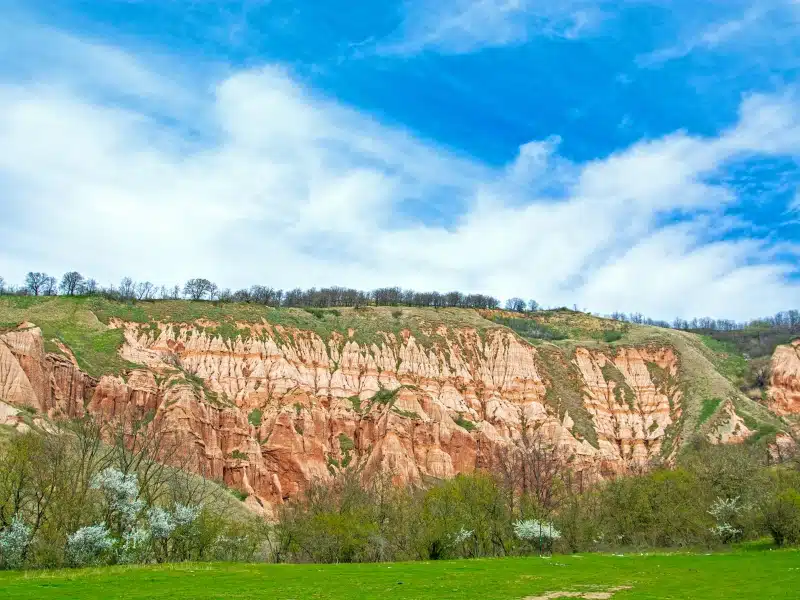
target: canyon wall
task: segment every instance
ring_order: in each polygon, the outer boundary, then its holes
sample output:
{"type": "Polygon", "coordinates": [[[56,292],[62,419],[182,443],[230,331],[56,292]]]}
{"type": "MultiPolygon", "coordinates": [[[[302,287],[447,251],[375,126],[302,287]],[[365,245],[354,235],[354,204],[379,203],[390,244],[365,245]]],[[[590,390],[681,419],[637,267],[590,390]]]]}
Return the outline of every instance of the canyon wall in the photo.
{"type": "Polygon", "coordinates": [[[263,506],[275,505],[303,490],[315,479],[325,479],[346,467],[390,473],[397,482],[421,483],[427,478],[444,478],[492,465],[495,449],[520,436],[523,428],[535,429],[570,455],[574,469],[592,478],[623,471],[660,455],[667,430],[681,415],[681,394],[675,383],[679,361],[671,348],[621,348],[615,351],[580,348],[564,359],[574,374],[595,436],[578,433],[569,408],[561,408],[556,382],[549,381],[538,350],[501,327],[485,331],[439,328],[440,344],[424,347],[407,331],[379,336],[380,343],[360,344],[353,337],[334,334],[327,340],[312,332],[262,324],[237,324],[241,333],[230,340],[206,332],[214,323],[142,325],[117,321],[111,324],[125,333],[121,356],[136,365],[123,375],[108,375],[95,379],[82,372],[68,348],[61,346],[61,353],[46,353],[40,329],[29,322],[0,336],[0,395],[8,423],[18,422],[21,406],[50,417],[81,416],[87,411],[103,418],[156,416],[181,449],[193,451],[192,468],[245,492],[263,506]]]}
{"type": "MultiPolygon", "coordinates": [[[[419,483],[493,465],[497,449],[519,439],[525,429],[562,448],[577,476],[588,481],[642,467],[657,458],[669,458],[679,446],[684,402],[680,358],[673,347],[663,344],[611,347],[600,345],[554,349],[529,345],[506,328],[437,328],[435,343],[420,343],[409,330],[377,334],[366,344],[353,330],[324,339],[316,333],[267,323],[237,323],[233,335],[220,336],[217,322],[136,324],[112,319],[110,325],[125,335],[120,354],[132,367],[121,374],[93,378],[82,371],[70,349],[57,342],[58,352],[46,352],[41,330],[31,322],[0,335],[0,423],[25,428],[25,415],[53,418],[82,416],[88,412],[104,420],[145,418],[160,424],[191,469],[245,492],[251,506],[269,509],[307,488],[316,479],[326,480],[344,468],[357,468],[366,474],[385,472],[399,483],[419,483]]],[[[770,403],[778,413],[800,412],[800,344],[779,347],[773,360],[770,403]]],[[[727,399],[710,422],[706,436],[715,443],[739,443],[753,434],[727,399]]]]}
{"type": "Polygon", "coordinates": [[[769,389],[767,394],[771,410],[782,415],[793,415],[800,414],[800,338],[790,344],[778,346],[773,354],[770,367],[769,389]]]}

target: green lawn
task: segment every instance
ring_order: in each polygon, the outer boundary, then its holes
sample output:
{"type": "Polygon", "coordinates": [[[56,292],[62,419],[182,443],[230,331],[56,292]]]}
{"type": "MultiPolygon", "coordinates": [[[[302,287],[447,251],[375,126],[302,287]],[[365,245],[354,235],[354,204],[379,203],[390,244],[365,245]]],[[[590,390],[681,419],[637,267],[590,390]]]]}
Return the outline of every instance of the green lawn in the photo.
{"type": "Polygon", "coordinates": [[[727,554],[586,555],[417,563],[326,565],[187,564],[153,567],[117,567],[70,571],[14,573],[0,573],[0,597],[7,599],[81,599],[104,598],[148,599],[161,598],[188,599],[206,598],[287,600],[292,599],[438,599],[517,600],[550,592],[604,592],[621,585],[631,588],[611,594],[612,600],[647,599],[729,599],[765,600],[800,598],[800,551],[752,551],[727,554]]]}

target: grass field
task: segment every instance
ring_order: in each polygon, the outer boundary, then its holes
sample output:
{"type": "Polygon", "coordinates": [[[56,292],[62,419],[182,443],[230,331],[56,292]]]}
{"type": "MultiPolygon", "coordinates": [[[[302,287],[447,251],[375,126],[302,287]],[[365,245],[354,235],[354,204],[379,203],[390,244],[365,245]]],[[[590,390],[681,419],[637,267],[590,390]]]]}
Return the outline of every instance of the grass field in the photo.
{"type": "Polygon", "coordinates": [[[572,592],[581,594],[559,597],[610,598],[614,600],[673,599],[677,600],[724,599],[771,600],[800,598],[800,551],[752,551],[721,554],[583,555],[417,563],[328,565],[185,564],[150,567],[118,567],[54,572],[0,573],[0,597],[9,600],[85,599],[104,598],[137,599],[171,598],[176,599],[268,599],[272,600],[333,599],[411,599],[518,600],[542,597],[549,592],[572,592]]]}

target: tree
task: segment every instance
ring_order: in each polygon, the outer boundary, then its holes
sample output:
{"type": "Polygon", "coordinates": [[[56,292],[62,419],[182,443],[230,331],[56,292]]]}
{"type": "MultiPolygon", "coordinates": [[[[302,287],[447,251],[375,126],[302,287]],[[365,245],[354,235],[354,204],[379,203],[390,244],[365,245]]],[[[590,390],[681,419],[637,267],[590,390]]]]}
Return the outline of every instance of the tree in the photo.
{"type": "Polygon", "coordinates": [[[135,285],[133,281],[130,277],[124,277],[120,283],[119,292],[120,296],[124,299],[130,299],[134,297],[135,289],[135,285]]]}
{"type": "Polygon", "coordinates": [[[92,278],[88,278],[83,283],[83,293],[89,295],[93,295],[97,293],[98,289],[98,284],[96,280],[92,278]]]}
{"type": "Polygon", "coordinates": [[[60,285],[60,289],[63,294],[71,296],[82,293],[84,277],[78,271],[71,271],[63,275],[60,285]]]}
{"type": "Polygon", "coordinates": [[[515,297],[507,300],[505,306],[506,310],[518,312],[524,312],[526,307],[526,302],[520,298],[515,297]]]}
{"type": "Polygon", "coordinates": [[[0,294],[3,294],[5,291],[5,281],[3,277],[1,275],[0,278],[0,294]]]}
{"type": "Polygon", "coordinates": [[[41,291],[43,295],[48,296],[53,296],[57,294],[57,281],[55,277],[51,276],[47,276],[43,281],[41,291]]]}
{"type": "Polygon", "coordinates": [[[207,296],[213,295],[216,291],[216,285],[211,282],[207,279],[201,278],[194,278],[187,281],[184,287],[183,294],[193,300],[200,300],[207,296]]]}
{"type": "Polygon", "coordinates": [[[25,283],[26,289],[35,296],[39,296],[48,277],[45,273],[39,272],[29,272],[26,276],[25,283]]]}
{"type": "Polygon", "coordinates": [[[151,299],[155,291],[154,285],[148,281],[140,282],[135,285],[135,297],[139,300],[147,300],[151,299]]]}
{"type": "Polygon", "coordinates": [[[530,312],[534,312],[538,311],[540,307],[538,302],[534,299],[530,299],[528,303],[528,309],[530,312]]]}

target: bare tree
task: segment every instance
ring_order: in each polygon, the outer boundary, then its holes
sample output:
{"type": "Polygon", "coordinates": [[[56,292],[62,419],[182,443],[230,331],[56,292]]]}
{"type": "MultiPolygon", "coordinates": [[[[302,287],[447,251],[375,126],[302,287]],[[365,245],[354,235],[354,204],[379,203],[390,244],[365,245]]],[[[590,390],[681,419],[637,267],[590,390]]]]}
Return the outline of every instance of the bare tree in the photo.
{"type": "Polygon", "coordinates": [[[83,283],[83,293],[90,295],[96,294],[98,290],[98,284],[96,280],[92,278],[88,278],[83,283]]]}
{"type": "Polygon", "coordinates": [[[538,505],[548,512],[552,511],[557,505],[559,486],[564,483],[564,479],[571,458],[562,444],[560,439],[549,439],[541,429],[541,424],[537,426],[529,426],[525,422],[520,444],[522,475],[522,490],[536,498],[538,505]]]}
{"type": "Polygon", "coordinates": [[[207,296],[212,296],[216,292],[217,286],[207,279],[201,278],[193,278],[186,282],[183,292],[185,296],[187,296],[193,300],[200,300],[207,296]]]}
{"type": "Polygon", "coordinates": [[[5,291],[5,281],[3,277],[1,275],[0,278],[0,294],[3,294],[5,291]]]}
{"type": "Polygon", "coordinates": [[[493,471],[499,482],[506,491],[509,509],[513,512],[519,494],[531,497],[542,510],[548,513],[557,508],[562,492],[566,492],[571,458],[559,439],[551,439],[542,429],[541,424],[530,424],[523,414],[521,421],[522,430],[520,438],[507,445],[497,447],[492,458],[493,471]]]}
{"type": "Polygon", "coordinates": [[[57,281],[55,277],[51,276],[46,276],[42,284],[41,291],[43,295],[48,296],[53,296],[57,294],[57,281]]]}
{"type": "Polygon", "coordinates": [[[151,299],[155,291],[155,287],[151,282],[147,281],[144,282],[140,282],[135,285],[135,297],[139,300],[147,300],[151,299]]]}
{"type": "Polygon", "coordinates": [[[120,297],[128,299],[134,297],[135,285],[133,281],[130,277],[125,277],[120,281],[119,291],[120,297]]]}
{"type": "Polygon", "coordinates": [[[174,467],[190,467],[181,460],[186,454],[180,452],[173,436],[166,431],[162,415],[156,417],[151,413],[140,418],[125,412],[106,424],[106,437],[111,443],[111,458],[115,467],[125,474],[134,473],[138,476],[142,497],[150,504],[157,502],[167,491],[174,467]]]}
{"type": "Polygon", "coordinates": [[[78,271],[72,271],[64,274],[60,284],[60,289],[63,294],[71,296],[82,293],[84,277],[78,271]]]}
{"type": "Polygon", "coordinates": [[[45,283],[45,281],[48,277],[45,273],[39,272],[29,272],[26,276],[25,283],[26,289],[35,296],[39,296],[45,283]]]}

